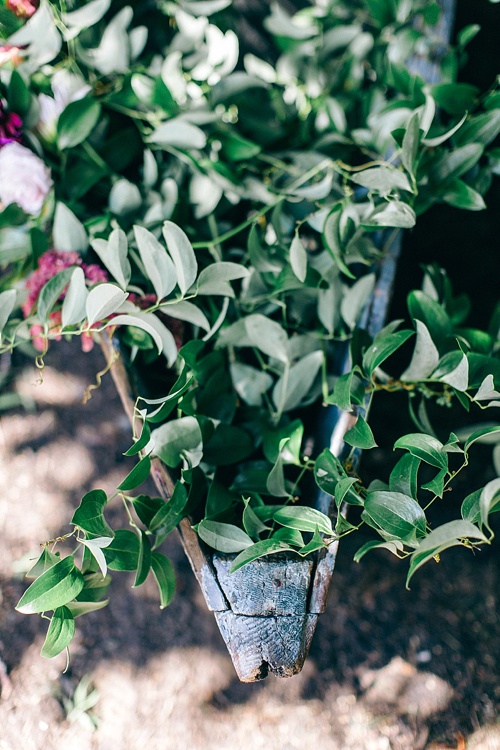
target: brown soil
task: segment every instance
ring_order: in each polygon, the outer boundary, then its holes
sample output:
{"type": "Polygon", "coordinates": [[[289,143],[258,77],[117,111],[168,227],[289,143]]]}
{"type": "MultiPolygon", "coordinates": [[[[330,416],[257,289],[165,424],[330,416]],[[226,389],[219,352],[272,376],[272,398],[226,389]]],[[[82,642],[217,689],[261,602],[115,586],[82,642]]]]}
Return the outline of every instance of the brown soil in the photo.
{"type": "MultiPolygon", "coordinates": [[[[3,544],[0,548],[0,750],[37,750],[48,746],[92,750],[134,750],[147,745],[150,750],[253,749],[268,747],[277,750],[320,746],[325,750],[417,750],[421,748],[465,748],[464,740],[481,727],[469,747],[498,749],[500,740],[493,726],[499,717],[500,689],[497,678],[500,649],[500,622],[496,609],[499,573],[495,548],[472,555],[458,549],[443,556],[443,561],[420,571],[410,592],[404,590],[405,567],[383,553],[374,554],[358,567],[351,560],[359,541],[342,543],[327,610],[320,621],[306,666],[300,675],[285,681],[273,677],[257,685],[239,684],[212,615],[208,611],[174,534],[165,547],[177,567],[178,591],[172,606],[160,612],[153,584],[133,591],[129,574],[115,574],[110,606],[81,620],[68,671],[63,656],[47,661],[38,656],[46,628],[42,619],[18,615],[13,609],[26,585],[22,577],[40,542],[67,532],[72,510],[84,491],[96,486],[111,491],[124,475],[132,461],[121,456],[129,443],[129,428],[108,375],[87,406],[80,404],[83,390],[103,364],[99,350],[83,356],[76,344],[62,343],[49,352],[43,385],[34,385],[37,373],[23,360],[16,373],[15,387],[31,411],[20,409],[3,413],[0,426],[0,527],[3,544]],[[96,705],[90,711],[95,717],[95,729],[80,696],[87,680],[96,705]]],[[[385,460],[380,451],[374,463],[385,460]]]]}

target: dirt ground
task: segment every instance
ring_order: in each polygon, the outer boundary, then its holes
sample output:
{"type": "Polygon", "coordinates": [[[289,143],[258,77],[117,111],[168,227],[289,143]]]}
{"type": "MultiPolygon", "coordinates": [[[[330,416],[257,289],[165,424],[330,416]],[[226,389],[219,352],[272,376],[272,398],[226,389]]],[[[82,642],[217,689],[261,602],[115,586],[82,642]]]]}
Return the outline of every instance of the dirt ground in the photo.
{"type": "MultiPolygon", "coordinates": [[[[47,662],[39,654],[46,626],[38,616],[20,616],[13,609],[24,588],[23,575],[40,542],[64,533],[73,508],[84,491],[97,486],[111,491],[128,470],[130,460],[121,456],[129,443],[128,426],[109,376],[85,407],[81,403],[83,391],[103,364],[99,350],[83,356],[76,344],[61,343],[49,352],[43,385],[35,385],[35,368],[23,361],[17,367],[15,388],[26,406],[3,413],[0,424],[0,530],[2,542],[0,549],[0,750],[39,750],[46,747],[86,750],[133,750],[146,746],[152,750],[227,750],[231,748],[285,750],[318,746],[325,750],[407,750],[457,748],[500,749],[499,703],[500,619],[496,608],[499,585],[498,547],[473,555],[462,550],[450,551],[439,564],[419,572],[409,593],[404,587],[404,566],[383,553],[371,555],[361,567],[351,561],[359,541],[342,543],[327,611],[321,618],[303,673],[286,681],[272,678],[251,686],[238,683],[212,614],[208,612],[175,534],[166,546],[178,573],[178,592],[170,607],[160,612],[154,584],[132,591],[130,574],[115,574],[110,607],[81,619],[68,671],[63,656],[47,662]]],[[[373,460],[384,461],[383,452],[373,460]]]]}

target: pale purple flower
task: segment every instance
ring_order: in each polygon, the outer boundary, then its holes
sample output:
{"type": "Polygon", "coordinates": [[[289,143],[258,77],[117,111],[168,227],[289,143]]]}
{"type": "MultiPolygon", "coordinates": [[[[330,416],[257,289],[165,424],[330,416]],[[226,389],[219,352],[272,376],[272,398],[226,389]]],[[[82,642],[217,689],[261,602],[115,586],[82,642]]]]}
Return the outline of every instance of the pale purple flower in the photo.
{"type": "Polygon", "coordinates": [[[0,201],[5,206],[15,203],[21,207],[26,213],[35,215],[40,212],[53,183],[50,175],[50,171],[41,159],[28,149],[16,142],[12,142],[0,148],[0,201]]]}

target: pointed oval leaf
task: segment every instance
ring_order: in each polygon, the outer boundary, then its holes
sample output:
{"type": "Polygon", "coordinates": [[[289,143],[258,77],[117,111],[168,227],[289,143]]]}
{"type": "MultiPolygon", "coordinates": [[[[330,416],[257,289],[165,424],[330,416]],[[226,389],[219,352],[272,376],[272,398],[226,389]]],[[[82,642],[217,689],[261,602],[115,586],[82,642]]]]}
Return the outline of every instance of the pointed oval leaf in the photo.
{"type": "Polygon", "coordinates": [[[159,309],[167,315],[173,318],[185,321],[201,328],[206,331],[210,331],[210,324],[202,310],[192,303],[184,300],[173,304],[161,305],[159,309]]]}
{"type": "Polygon", "coordinates": [[[58,145],[61,150],[73,148],[87,139],[95,127],[99,119],[101,112],[101,104],[95,99],[87,96],[69,103],[65,108],[59,117],[57,125],[57,139],[58,145]]]}
{"type": "Polygon", "coordinates": [[[15,306],[16,302],[17,292],[13,288],[0,293],[0,343],[2,332],[15,306]]]}
{"type": "Polygon", "coordinates": [[[73,615],[67,607],[63,606],[55,609],[54,613],[51,619],[45,640],[41,652],[41,656],[45,658],[53,658],[63,651],[71,641],[75,632],[75,624],[73,615]]]}
{"type": "Polygon", "coordinates": [[[349,445],[363,449],[369,449],[377,447],[372,431],[362,415],[358,415],[357,420],[353,427],[344,434],[343,441],[349,445]]]}
{"type": "Polygon", "coordinates": [[[403,540],[414,536],[416,531],[421,536],[425,535],[426,528],[426,521],[424,512],[417,502],[407,495],[398,492],[382,491],[369,492],[365,500],[365,513],[386,533],[396,538],[403,540]]]}
{"type": "Polygon", "coordinates": [[[39,294],[37,306],[38,316],[41,322],[47,322],[49,318],[50,313],[62,294],[65,288],[70,281],[73,273],[74,268],[70,267],[63,270],[54,276],[44,285],[39,294]]]}
{"type": "Polygon", "coordinates": [[[302,241],[298,235],[295,235],[292,241],[290,249],[290,264],[295,275],[299,281],[304,282],[307,274],[307,262],[308,258],[306,250],[302,241]]]}
{"type": "Polygon", "coordinates": [[[143,227],[134,225],[134,233],[139,251],[146,273],[154,287],[156,295],[159,301],[165,298],[175,287],[177,283],[177,277],[176,268],[166,250],[160,243],[153,234],[143,227]]]}
{"type": "Polygon", "coordinates": [[[73,212],[63,202],[58,202],[56,206],[53,229],[53,239],[55,247],[59,251],[72,251],[80,253],[86,250],[88,246],[88,237],[85,229],[83,225],[73,212]]]}
{"type": "Polygon", "coordinates": [[[395,442],[393,448],[395,449],[399,448],[407,450],[413,455],[421,459],[427,463],[440,469],[448,467],[448,458],[442,443],[432,436],[419,433],[412,433],[402,437],[395,442]]]}
{"type": "Polygon", "coordinates": [[[118,227],[111,232],[108,241],[101,239],[93,239],[90,244],[103,264],[115,279],[123,290],[126,290],[131,277],[131,267],[128,258],[128,244],[126,234],[121,228],[118,227]]]}
{"type": "Polygon", "coordinates": [[[275,386],[272,395],[273,401],[277,409],[281,411],[289,411],[300,406],[301,402],[308,396],[323,362],[324,356],[322,351],[313,351],[304,357],[291,367],[286,369],[284,375],[280,377],[275,386]]]}
{"type": "Polygon", "coordinates": [[[151,568],[160,593],[160,608],[163,609],[172,601],[175,593],[175,574],[173,566],[171,562],[163,553],[153,552],[151,560],[151,568]]]}
{"type": "Polygon", "coordinates": [[[196,280],[198,265],[193,248],[187,236],[182,229],[171,221],[166,221],[163,226],[163,233],[167,246],[169,252],[173,260],[176,269],[178,285],[183,296],[196,280]]]}
{"type": "Polygon", "coordinates": [[[370,377],[374,370],[378,367],[395,352],[413,335],[413,331],[409,330],[401,330],[382,337],[377,337],[373,343],[366,351],[363,357],[363,369],[370,377]]]}
{"type": "Polygon", "coordinates": [[[78,595],[84,586],[84,579],[82,573],[75,566],[73,556],[68,556],[51,567],[33,582],[21,598],[16,608],[20,612],[24,614],[32,614],[56,609],[68,603],[78,595]]]}
{"type": "Polygon", "coordinates": [[[311,532],[315,533],[316,527],[321,532],[328,535],[333,535],[333,530],[330,518],[318,510],[304,506],[287,506],[276,512],[273,517],[274,521],[284,526],[302,531],[311,532]]]}
{"type": "Polygon", "coordinates": [[[253,540],[241,529],[235,525],[203,519],[198,525],[197,532],[201,539],[212,548],[218,551],[226,553],[234,553],[239,552],[248,547],[253,545],[253,540]]]}
{"type": "Polygon", "coordinates": [[[136,534],[128,530],[118,530],[115,534],[113,540],[109,546],[105,548],[104,553],[109,569],[119,571],[133,571],[137,570],[139,557],[139,540],[136,534]]]}
{"type": "Polygon", "coordinates": [[[114,284],[108,283],[102,283],[90,290],[89,294],[86,301],[86,312],[89,327],[93,326],[96,322],[104,320],[110,315],[117,311],[121,305],[128,296],[128,294],[114,284]]]}
{"type": "Polygon", "coordinates": [[[242,551],[234,560],[230,569],[230,573],[234,573],[245,565],[257,559],[268,555],[287,551],[291,552],[295,550],[286,543],[276,539],[268,539],[253,544],[242,551]]]}
{"type": "Polygon", "coordinates": [[[188,416],[168,422],[152,432],[152,437],[155,442],[155,453],[169,466],[173,468],[179,465],[184,451],[197,451],[201,452],[203,448],[202,435],[198,421],[193,416],[188,416]]]}
{"type": "Polygon", "coordinates": [[[141,459],[116,489],[123,491],[129,491],[141,485],[149,476],[151,468],[151,459],[149,455],[141,459]]]}
{"type": "Polygon", "coordinates": [[[152,563],[152,550],[148,535],[142,530],[141,531],[138,561],[136,577],[134,582],[133,587],[137,587],[144,583],[150,571],[152,563]]]}
{"type": "Polygon", "coordinates": [[[66,295],[63,302],[62,309],[62,324],[63,328],[80,323],[86,318],[86,303],[88,292],[85,281],[85,275],[82,267],[74,267],[66,295]]]}
{"type": "Polygon", "coordinates": [[[439,353],[437,348],[433,341],[426,325],[421,320],[417,319],[415,321],[417,337],[411,361],[409,365],[401,376],[401,380],[406,382],[411,381],[417,381],[425,379],[434,371],[439,362],[439,353]]]}

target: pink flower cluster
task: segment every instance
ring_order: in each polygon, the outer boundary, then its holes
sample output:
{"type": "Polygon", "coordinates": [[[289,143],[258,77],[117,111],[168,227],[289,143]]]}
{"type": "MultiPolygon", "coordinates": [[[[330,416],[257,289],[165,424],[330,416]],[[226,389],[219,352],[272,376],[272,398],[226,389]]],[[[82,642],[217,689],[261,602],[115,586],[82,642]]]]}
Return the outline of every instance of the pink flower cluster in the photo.
{"type": "Polygon", "coordinates": [[[13,142],[21,140],[23,123],[21,117],[17,114],[13,112],[6,112],[5,109],[4,104],[0,99],[0,146],[13,142]]]}
{"type": "Polygon", "coordinates": [[[6,8],[12,12],[17,16],[23,18],[28,18],[32,16],[37,9],[39,4],[38,0],[33,1],[31,0],[6,0],[6,8]]]}
{"type": "MultiPolygon", "coordinates": [[[[84,272],[87,281],[90,286],[109,280],[106,271],[96,264],[85,264],[77,252],[61,252],[54,249],[43,254],[39,260],[38,267],[26,281],[26,287],[28,291],[28,295],[22,306],[24,316],[28,318],[36,304],[41,290],[48,281],[61,271],[72,266],[80,266],[84,272]]],[[[43,326],[35,325],[30,328],[34,346],[40,350],[44,349],[45,342],[42,336],[43,326]]],[[[50,333],[58,333],[61,327],[61,311],[55,311],[50,316],[50,333]]],[[[94,345],[91,333],[82,333],[82,351],[90,351],[94,345]]],[[[65,297],[64,291],[60,299],[65,297]]]]}

